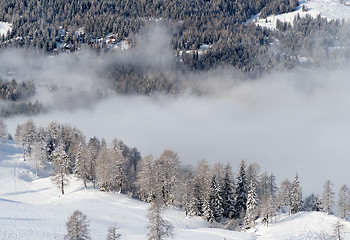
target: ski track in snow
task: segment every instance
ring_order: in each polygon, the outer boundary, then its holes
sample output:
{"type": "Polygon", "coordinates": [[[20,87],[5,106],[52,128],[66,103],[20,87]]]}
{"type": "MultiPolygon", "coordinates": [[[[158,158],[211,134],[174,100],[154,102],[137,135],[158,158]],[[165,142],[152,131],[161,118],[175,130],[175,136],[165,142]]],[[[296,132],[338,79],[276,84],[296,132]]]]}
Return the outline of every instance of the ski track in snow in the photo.
{"type": "MultiPolygon", "coordinates": [[[[50,177],[38,178],[31,172],[28,161],[24,162],[20,150],[13,147],[14,143],[10,141],[4,152],[0,152],[0,175],[2,179],[0,183],[0,239],[63,239],[66,229],[65,223],[74,210],[79,210],[86,214],[89,220],[92,239],[104,239],[108,227],[115,224],[119,228],[118,232],[122,234],[122,239],[137,240],[145,239],[147,232],[145,228],[147,222],[146,215],[149,204],[115,193],[103,193],[91,188],[84,190],[82,183],[73,177],[70,180],[71,184],[66,190],[66,194],[61,196],[59,190],[51,182],[50,177]]],[[[169,207],[164,214],[164,218],[172,223],[174,227],[174,239],[189,240],[280,240],[291,239],[295,240],[308,239],[329,239],[332,233],[332,226],[338,218],[322,213],[300,213],[290,216],[279,216],[276,222],[271,223],[269,228],[257,223],[257,227],[246,232],[238,232],[212,228],[208,228],[209,224],[200,217],[186,217],[183,211],[169,207]]],[[[344,222],[345,239],[350,239],[350,222],[344,222]]]]}

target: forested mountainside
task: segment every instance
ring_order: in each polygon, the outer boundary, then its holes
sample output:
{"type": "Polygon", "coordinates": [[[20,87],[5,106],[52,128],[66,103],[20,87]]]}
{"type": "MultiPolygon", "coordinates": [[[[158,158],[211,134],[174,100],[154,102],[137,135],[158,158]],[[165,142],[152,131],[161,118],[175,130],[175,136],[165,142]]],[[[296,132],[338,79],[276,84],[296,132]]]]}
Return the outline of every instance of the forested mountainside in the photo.
{"type": "Polygon", "coordinates": [[[97,1],[88,0],[58,1],[45,0],[40,2],[32,0],[25,1],[13,0],[6,0],[0,2],[0,20],[12,23],[12,30],[0,40],[2,47],[14,46],[41,50],[49,53],[63,51],[73,52],[82,48],[93,48],[99,51],[108,51],[113,48],[125,49],[141,42],[134,42],[141,29],[153,22],[161,22],[167,26],[171,37],[171,46],[178,60],[182,61],[193,70],[204,70],[223,65],[229,65],[254,74],[277,69],[291,68],[299,64],[298,59],[301,50],[306,50],[307,57],[319,56],[313,52],[316,49],[326,55],[335,55],[335,51],[328,52],[334,41],[342,37],[339,29],[344,25],[339,21],[327,21],[320,18],[295,19],[294,27],[279,24],[278,31],[273,31],[256,26],[252,23],[246,24],[247,20],[252,16],[261,12],[261,17],[295,10],[298,6],[298,1],[267,0],[245,1],[238,0],[234,1],[219,0],[163,1],[159,0],[151,1],[139,1],[123,0],[118,2],[109,0],[97,1]],[[317,45],[313,44],[315,36],[318,40],[317,45]]]}

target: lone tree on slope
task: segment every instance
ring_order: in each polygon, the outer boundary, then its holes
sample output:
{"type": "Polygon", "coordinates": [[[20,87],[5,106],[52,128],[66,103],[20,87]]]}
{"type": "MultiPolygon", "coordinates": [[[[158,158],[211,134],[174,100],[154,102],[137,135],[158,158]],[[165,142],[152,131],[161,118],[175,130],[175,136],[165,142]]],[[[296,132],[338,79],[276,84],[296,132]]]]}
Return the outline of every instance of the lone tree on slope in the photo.
{"type": "Polygon", "coordinates": [[[64,238],[66,240],[91,240],[89,228],[89,223],[87,219],[87,216],[77,209],[71,216],[66,224],[67,228],[67,233],[64,238]]]}

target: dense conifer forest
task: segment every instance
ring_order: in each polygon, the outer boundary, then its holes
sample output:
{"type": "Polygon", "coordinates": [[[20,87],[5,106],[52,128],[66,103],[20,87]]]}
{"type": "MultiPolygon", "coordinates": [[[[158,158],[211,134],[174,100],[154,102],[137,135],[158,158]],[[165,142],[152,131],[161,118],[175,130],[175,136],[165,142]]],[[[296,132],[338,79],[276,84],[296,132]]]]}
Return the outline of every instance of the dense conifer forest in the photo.
{"type": "Polygon", "coordinates": [[[272,31],[246,22],[250,17],[261,12],[260,17],[292,11],[298,7],[298,1],[264,0],[259,0],[247,2],[238,0],[234,1],[215,0],[209,1],[196,0],[186,1],[179,0],[170,2],[160,1],[133,1],[125,0],[116,2],[108,0],[98,1],[87,0],[61,1],[54,1],[46,0],[38,2],[33,0],[22,1],[12,0],[6,0],[0,2],[0,20],[12,23],[12,31],[1,38],[0,43],[2,47],[17,47],[35,49],[53,54],[61,51],[72,52],[85,48],[92,48],[99,52],[109,51],[111,43],[125,44],[130,47],[139,44],[135,40],[141,29],[152,23],[160,21],[168,27],[171,38],[171,46],[176,56],[191,70],[206,70],[224,65],[233,66],[255,76],[260,73],[277,69],[289,69],[299,65],[298,57],[301,53],[313,59],[321,57],[334,58],[349,56],[349,51],[329,51],[330,47],[334,46],[336,40],[348,45],[348,39],[343,29],[344,23],[337,21],[328,21],[319,17],[315,19],[311,17],[301,18],[297,17],[292,25],[279,22],[277,27],[278,31],[272,31]],[[204,55],[199,54],[204,45],[207,51],[204,55]]]}

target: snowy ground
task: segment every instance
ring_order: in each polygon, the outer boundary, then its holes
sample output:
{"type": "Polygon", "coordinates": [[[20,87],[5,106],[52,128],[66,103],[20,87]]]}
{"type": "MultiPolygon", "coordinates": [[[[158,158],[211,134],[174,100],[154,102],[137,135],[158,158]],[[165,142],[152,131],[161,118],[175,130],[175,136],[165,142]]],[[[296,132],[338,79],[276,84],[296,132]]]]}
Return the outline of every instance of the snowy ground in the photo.
{"type": "MultiPolygon", "coordinates": [[[[145,228],[147,221],[145,217],[149,205],[140,201],[119,194],[109,193],[103,193],[93,189],[83,189],[81,182],[72,177],[70,186],[64,196],[60,196],[60,191],[52,184],[48,173],[42,172],[42,178],[37,178],[30,168],[28,161],[23,162],[21,150],[14,147],[14,143],[10,142],[0,154],[0,239],[63,239],[66,230],[65,223],[74,210],[79,210],[86,214],[90,222],[92,239],[104,239],[109,226],[114,225],[120,228],[119,232],[123,235],[121,239],[128,239],[132,240],[145,239],[147,232],[145,228]]],[[[174,225],[175,239],[187,240],[220,240],[225,239],[229,240],[276,239],[331,239],[332,226],[338,218],[321,213],[300,213],[271,224],[269,228],[259,224],[256,229],[246,232],[234,232],[220,229],[208,228],[207,222],[197,217],[186,218],[183,212],[175,209],[168,209],[164,217],[174,225]]],[[[344,230],[350,233],[350,223],[346,222],[344,230]]]]}
{"type": "Polygon", "coordinates": [[[315,18],[319,13],[323,17],[330,19],[336,19],[350,21],[350,5],[343,4],[338,0],[312,0],[308,1],[299,1],[299,5],[296,10],[296,11],[278,15],[273,15],[269,16],[265,19],[259,19],[259,15],[256,15],[247,21],[253,21],[260,26],[269,28],[274,29],[276,28],[276,23],[277,19],[283,22],[288,22],[292,23],[295,16],[298,14],[303,17],[308,14],[315,18]],[[309,11],[303,12],[302,9],[302,5],[305,5],[309,11]]]}
{"type": "Polygon", "coordinates": [[[6,22],[1,22],[0,20],[0,36],[4,35],[2,34],[6,35],[9,29],[10,31],[11,29],[11,24],[6,22]]]}

